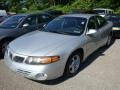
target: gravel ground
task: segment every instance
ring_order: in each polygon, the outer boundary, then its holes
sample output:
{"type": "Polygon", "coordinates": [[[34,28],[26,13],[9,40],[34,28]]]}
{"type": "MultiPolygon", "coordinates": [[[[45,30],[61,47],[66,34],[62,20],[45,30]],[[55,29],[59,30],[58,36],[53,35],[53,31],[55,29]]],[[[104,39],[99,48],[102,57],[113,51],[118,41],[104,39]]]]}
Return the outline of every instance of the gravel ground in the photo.
{"type": "Polygon", "coordinates": [[[108,48],[101,48],[94,53],[84,62],[80,71],[77,75],[71,78],[67,78],[63,77],[55,80],[43,82],[39,82],[30,80],[22,77],[22,76],[16,74],[10,70],[5,66],[4,61],[2,58],[0,61],[0,90],[120,90],[120,53],[120,39],[118,39],[113,42],[113,44],[108,48]]]}

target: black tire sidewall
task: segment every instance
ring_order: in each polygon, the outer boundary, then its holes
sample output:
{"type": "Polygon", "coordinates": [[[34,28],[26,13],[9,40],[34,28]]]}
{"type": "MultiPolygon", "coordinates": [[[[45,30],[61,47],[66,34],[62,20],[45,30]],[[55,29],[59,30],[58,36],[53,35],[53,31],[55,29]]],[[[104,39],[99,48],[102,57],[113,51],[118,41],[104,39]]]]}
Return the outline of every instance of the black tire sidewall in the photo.
{"type": "Polygon", "coordinates": [[[111,44],[112,40],[112,35],[109,35],[108,38],[106,45],[108,48],[111,44]],[[110,37],[110,42],[108,44],[109,39],[110,37]]]}
{"type": "Polygon", "coordinates": [[[2,51],[3,47],[3,43],[4,44],[8,42],[9,43],[11,41],[7,40],[9,41],[5,40],[7,41],[2,41],[0,44],[0,52],[3,56],[4,54],[2,51]]]}

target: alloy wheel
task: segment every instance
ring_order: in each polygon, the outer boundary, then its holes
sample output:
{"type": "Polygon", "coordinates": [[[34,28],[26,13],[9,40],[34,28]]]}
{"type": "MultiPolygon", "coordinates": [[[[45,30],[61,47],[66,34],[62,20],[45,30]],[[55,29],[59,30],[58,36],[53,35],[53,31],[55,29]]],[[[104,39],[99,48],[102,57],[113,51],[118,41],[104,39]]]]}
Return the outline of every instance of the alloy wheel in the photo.
{"type": "Polygon", "coordinates": [[[80,66],[80,60],[81,60],[79,55],[74,55],[71,59],[71,64],[69,66],[69,72],[72,74],[76,73],[78,70],[80,66]]]}

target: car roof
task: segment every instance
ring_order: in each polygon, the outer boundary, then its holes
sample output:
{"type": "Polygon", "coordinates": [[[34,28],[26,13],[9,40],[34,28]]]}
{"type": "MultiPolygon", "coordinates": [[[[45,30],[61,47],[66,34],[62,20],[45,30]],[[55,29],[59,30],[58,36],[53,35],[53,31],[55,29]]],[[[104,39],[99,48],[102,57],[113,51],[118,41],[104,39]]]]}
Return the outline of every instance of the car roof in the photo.
{"type": "Polygon", "coordinates": [[[12,16],[25,16],[34,15],[41,14],[45,14],[47,13],[43,13],[39,12],[41,13],[30,13],[18,14],[12,16]]]}
{"type": "Polygon", "coordinates": [[[89,19],[90,17],[98,15],[96,14],[68,14],[66,15],[62,15],[62,17],[81,17],[89,19]]]}
{"type": "Polygon", "coordinates": [[[96,8],[92,10],[105,10],[114,11],[112,9],[100,8],[96,8]]]}
{"type": "Polygon", "coordinates": [[[71,14],[75,14],[73,13],[80,14],[96,14],[96,12],[94,10],[90,9],[72,9],[71,12],[71,14]]]}

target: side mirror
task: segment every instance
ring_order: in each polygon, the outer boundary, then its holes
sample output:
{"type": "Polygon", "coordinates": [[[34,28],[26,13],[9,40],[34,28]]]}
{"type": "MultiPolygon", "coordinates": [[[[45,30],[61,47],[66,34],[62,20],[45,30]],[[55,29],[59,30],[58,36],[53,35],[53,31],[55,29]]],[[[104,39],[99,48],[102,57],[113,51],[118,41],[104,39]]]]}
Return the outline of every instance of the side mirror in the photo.
{"type": "Polygon", "coordinates": [[[89,31],[85,34],[90,35],[91,35],[97,32],[97,30],[93,29],[89,29],[89,31]]]}
{"type": "Polygon", "coordinates": [[[29,25],[30,24],[27,23],[23,24],[23,27],[28,27],[29,25]]]}

